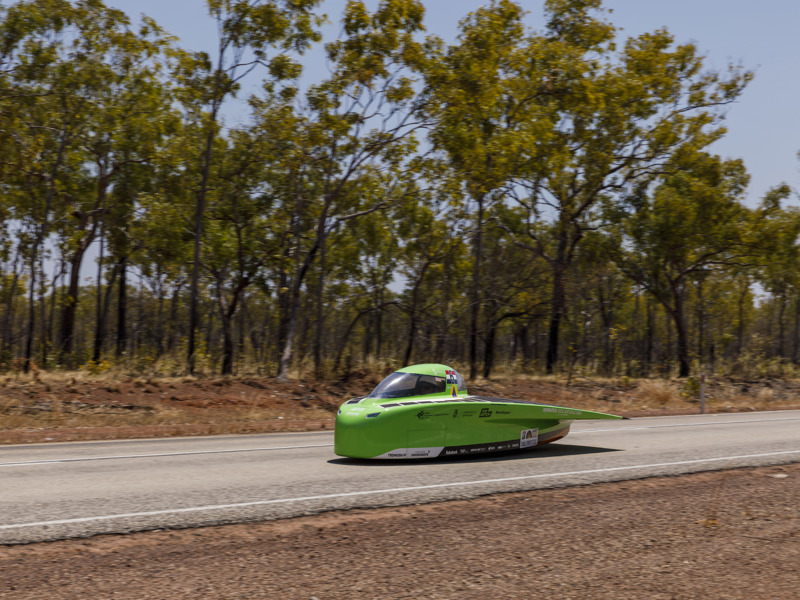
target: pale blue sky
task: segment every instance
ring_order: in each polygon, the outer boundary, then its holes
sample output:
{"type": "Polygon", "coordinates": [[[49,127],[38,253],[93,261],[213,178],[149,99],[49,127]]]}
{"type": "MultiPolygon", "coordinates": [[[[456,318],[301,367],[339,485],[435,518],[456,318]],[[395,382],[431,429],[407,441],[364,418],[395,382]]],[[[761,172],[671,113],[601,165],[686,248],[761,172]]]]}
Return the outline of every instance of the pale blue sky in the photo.
{"type": "MultiPolygon", "coordinates": [[[[800,59],[800,0],[659,0],[605,0],[605,6],[613,10],[610,20],[624,29],[623,35],[631,36],[665,26],[679,43],[694,42],[707,58],[706,65],[713,69],[722,69],[730,62],[740,63],[756,72],[756,77],[736,104],[728,108],[728,135],[711,149],[725,157],[743,158],[752,177],[749,193],[749,204],[755,204],[770,187],[785,181],[795,189],[800,188],[800,164],[796,157],[800,144],[800,81],[798,63],[800,59]]],[[[140,13],[148,14],[168,31],[181,39],[181,47],[192,50],[212,49],[216,41],[215,25],[207,15],[205,0],[106,0],[107,4],[123,10],[136,22],[140,13]]],[[[489,2],[485,0],[426,0],[426,26],[428,31],[449,40],[454,38],[459,20],[470,11],[489,2]]],[[[335,36],[340,29],[335,25],[347,0],[325,0],[323,10],[334,24],[326,29],[326,36],[335,36]]],[[[537,30],[542,27],[542,0],[521,0],[529,12],[528,23],[537,30]]],[[[307,69],[311,78],[315,70],[324,75],[320,57],[311,55],[307,69]]],[[[378,0],[367,0],[368,5],[375,6],[378,0]]],[[[236,121],[244,115],[230,115],[236,121]]]]}

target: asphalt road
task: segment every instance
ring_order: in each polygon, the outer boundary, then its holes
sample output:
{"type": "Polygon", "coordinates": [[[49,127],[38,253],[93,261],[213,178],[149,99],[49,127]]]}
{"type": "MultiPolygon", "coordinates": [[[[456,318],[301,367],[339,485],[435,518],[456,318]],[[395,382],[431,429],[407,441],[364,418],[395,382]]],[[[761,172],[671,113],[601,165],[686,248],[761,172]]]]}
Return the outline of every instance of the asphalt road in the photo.
{"type": "Polygon", "coordinates": [[[0,449],[0,543],[17,543],[175,527],[189,527],[299,516],[326,510],[422,503],[439,500],[464,499],[492,493],[565,486],[749,466],[781,464],[800,461],[800,411],[768,412],[645,418],[622,421],[576,421],[568,438],[530,452],[455,460],[419,461],[360,461],[335,457],[331,432],[5,446],[0,449]]]}

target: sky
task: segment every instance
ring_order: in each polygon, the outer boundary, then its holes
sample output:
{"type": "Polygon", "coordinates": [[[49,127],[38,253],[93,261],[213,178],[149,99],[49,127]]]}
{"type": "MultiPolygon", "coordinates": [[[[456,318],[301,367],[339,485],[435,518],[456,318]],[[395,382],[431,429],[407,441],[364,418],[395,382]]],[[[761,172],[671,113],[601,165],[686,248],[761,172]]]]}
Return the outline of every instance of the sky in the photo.
{"type": "MultiPolygon", "coordinates": [[[[800,189],[800,162],[797,157],[800,146],[800,41],[800,1],[795,0],[629,0],[605,0],[604,6],[614,12],[607,18],[622,30],[623,38],[666,27],[678,43],[694,43],[705,57],[705,64],[709,69],[724,70],[730,62],[755,72],[755,77],[738,101],[726,109],[728,134],[709,149],[725,158],[743,158],[751,177],[747,203],[754,207],[769,188],[784,182],[796,190],[800,189]]],[[[135,24],[144,13],[180,40],[180,46],[188,50],[212,50],[216,43],[216,26],[207,13],[205,0],[106,0],[106,4],[125,11],[135,24]]],[[[489,0],[424,0],[426,7],[426,29],[448,41],[456,39],[459,21],[467,14],[489,0]]],[[[335,38],[340,30],[338,22],[347,0],[324,0],[321,11],[328,15],[330,23],[324,30],[326,41],[335,38]]],[[[534,29],[543,29],[542,0],[519,0],[528,13],[527,24],[534,29]]],[[[326,72],[321,52],[306,54],[306,78],[323,78],[326,72]]],[[[228,120],[242,121],[247,117],[242,114],[228,113],[228,120]]],[[[373,8],[378,0],[365,0],[373,8]]]]}

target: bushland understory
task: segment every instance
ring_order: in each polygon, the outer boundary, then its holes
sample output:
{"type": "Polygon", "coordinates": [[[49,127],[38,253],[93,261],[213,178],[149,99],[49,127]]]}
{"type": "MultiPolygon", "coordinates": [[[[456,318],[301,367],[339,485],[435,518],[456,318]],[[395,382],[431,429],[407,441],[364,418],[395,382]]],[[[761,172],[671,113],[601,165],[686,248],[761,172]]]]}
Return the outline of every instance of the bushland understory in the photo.
{"type": "MultiPolygon", "coordinates": [[[[15,443],[171,436],[229,434],[332,429],[337,408],[348,399],[366,394],[382,379],[380,374],[356,373],[345,379],[280,381],[265,377],[138,377],[111,372],[93,375],[85,372],[38,372],[28,375],[0,376],[0,443],[15,443]]],[[[519,376],[501,379],[479,380],[469,386],[470,393],[544,402],[631,416],[698,413],[700,386],[698,379],[660,379],[527,377],[519,376]]],[[[772,378],[747,379],[709,376],[704,387],[706,412],[727,412],[800,408],[800,380],[772,378]]]]}

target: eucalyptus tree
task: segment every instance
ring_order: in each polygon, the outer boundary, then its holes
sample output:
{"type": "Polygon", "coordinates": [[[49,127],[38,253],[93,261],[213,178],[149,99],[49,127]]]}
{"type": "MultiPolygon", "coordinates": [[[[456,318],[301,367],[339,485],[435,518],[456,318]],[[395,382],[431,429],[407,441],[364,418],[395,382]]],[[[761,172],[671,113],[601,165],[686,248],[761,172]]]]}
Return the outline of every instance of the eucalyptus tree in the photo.
{"type": "MultiPolygon", "coordinates": [[[[394,209],[396,226],[394,233],[399,239],[401,249],[399,257],[400,264],[399,273],[406,281],[403,297],[403,307],[408,317],[408,324],[402,364],[410,364],[418,334],[427,320],[447,320],[448,307],[453,301],[453,294],[446,292],[442,294],[425,293],[427,283],[434,282],[432,289],[444,290],[448,279],[462,281],[461,273],[452,273],[452,269],[443,269],[448,259],[463,251],[467,220],[458,198],[458,192],[454,199],[446,185],[433,185],[432,187],[400,204],[394,209]]],[[[426,174],[427,179],[434,182],[440,174],[434,171],[426,174]]]]}
{"type": "Polygon", "coordinates": [[[800,209],[790,206],[782,207],[780,202],[790,196],[790,188],[784,184],[770,190],[766,195],[759,210],[759,214],[763,217],[758,233],[762,241],[762,250],[756,277],[766,291],[770,293],[777,308],[778,335],[775,341],[775,354],[781,359],[791,358],[793,362],[797,362],[800,342],[798,331],[800,327],[800,273],[797,266],[800,261],[800,209]],[[786,314],[793,299],[795,304],[795,315],[792,339],[792,352],[787,351],[786,314]]]}
{"type": "MultiPolygon", "coordinates": [[[[84,99],[83,126],[76,131],[74,150],[83,160],[87,188],[81,193],[64,197],[66,215],[56,225],[69,268],[68,289],[62,313],[59,346],[62,363],[70,360],[80,285],[79,277],[86,250],[100,236],[102,258],[107,227],[126,227],[121,221],[110,222],[110,214],[124,218],[129,212],[115,203],[130,206],[134,201],[130,172],[132,165],[143,165],[153,160],[161,140],[174,124],[174,114],[170,107],[171,99],[161,80],[170,41],[153,21],[146,18],[137,31],[132,31],[124,14],[104,7],[100,1],[78,6],[79,23],[76,42],[65,59],[74,65],[77,82],[75,93],[84,99]]],[[[94,357],[99,359],[104,329],[102,298],[98,294],[94,357]]],[[[102,260],[98,266],[98,293],[102,277],[102,260]]]]}
{"type": "Polygon", "coordinates": [[[129,350],[127,331],[126,282],[124,275],[128,267],[136,267],[147,281],[155,296],[156,302],[155,357],[160,356],[165,351],[173,351],[184,325],[179,318],[181,293],[189,279],[193,240],[191,224],[191,209],[194,199],[187,181],[189,175],[172,166],[179,163],[175,154],[180,153],[181,146],[176,144],[168,149],[165,156],[160,156],[157,161],[151,190],[139,192],[126,237],[131,242],[122,249],[127,253],[119,284],[119,298],[117,354],[121,356],[129,350]],[[171,292],[172,298],[169,316],[165,314],[166,295],[171,292]]]}
{"type": "MultiPolygon", "coordinates": [[[[412,74],[424,58],[415,36],[422,28],[423,6],[419,0],[383,0],[371,14],[361,1],[351,0],[347,5],[342,21],[343,37],[325,46],[332,73],[329,78],[308,90],[298,126],[298,141],[294,171],[297,178],[290,186],[284,206],[292,233],[288,241],[292,248],[292,264],[282,288],[284,292],[279,378],[286,380],[292,357],[301,290],[310,267],[320,253],[324,253],[329,235],[346,222],[383,209],[414,190],[409,161],[415,149],[414,132],[424,124],[419,119],[420,99],[414,89],[412,74]],[[301,222],[312,226],[311,238],[306,241],[298,226],[301,222]]],[[[324,268],[318,283],[320,291],[324,283],[324,268]]]]}
{"type": "MultiPolygon", "coordinates": [[[[51,233],[53,220],[64,214],[59,202],[69,192],[76,190],[66,182],[68,174],[81,171],[81,161],[71,152],[77,132],[83,125],[83,112],[86,108],[86,100],[75,93],[82,84],[79,74],[80,68],[67,59],[70,45],[80,44],[74,33],[83,23],[80,12],[92,4],[82,2],[75,6],[70,2],[55,0],[29,0],[15,3],[7,8],[2,6],[0,64],[0,154],[5,183],[4,196],[12,207],[12,217],[19,226],[18,235],[28,253],[28,319],[24,353],[25,371],[29,368],[33,352],[36,325],[35,294],[40,275],[43,247],[51,233]]],[[[44,354],[48,346],[47,334],[43,329],[41,345],[44,354]]]]}
{"type": "Polygon", "coordinates": [[[231,374],[233,370],[234,350],[233,319],[251,285],[261,276],[268,263],[273,260],[277,250],[274,236],[266,235],[275,223],[271,223],[279,196],[273,186],[275,180],[270,178],[270,166],[278,162],[275,155],[282,147],[274,138],[257,131],[243,129],[231,131],[225,144],[220,140],[219,156],[223,157],[216,162],[212,175],[216,184],[208,198],[205,252],[203,263],[213,283],[223,336],[222,374],[231,374]]]}
{"type": "MultiPolygon", "coordinates": [[[[625,317],[631,303],[631,282],[609,258],[620,244],[620,234],[611,226],[608,231],[588,231],[573,263],[570,276],[571,289],[575,291],[569,296],[583,299],[584,305],[572,313],[579,313],[584,330],[582,343],[576,345],[578,352],[590,357],[599,365],[599,369],[606,377],[613,374],[618,344],[622,341],[621,330],[634,325],[625,317]],[[590,320],[595,327],[589,327],[590,320]]],[[[573,323],[573,330],[577,329],[579,323],[573,323]]]]}
{"type": "MultiPolygon", "coordinates": [[[[2,72],[12,83],[2,88],[14,98],[13,106],[6,98],[2,118],[11,120],[4,132],[10,144],[5,145],[5,166],[14,165],[14,176],[10,183],[18,200],[15,216],[32,241],[29,310],[33,312],[33,296],[42,246],[51,234],[59,237],[59,248],[69,269],[69,280],[63,306],[59,342],[59,359],[70,362],[80,284],[79,274],[86,251],[98,235],[110,206],[108,193],[120,169],[129,162],[140,161],[152,146],[152,137],[167,101],[154,102],[154,89],[160,88],[161,55],[169,43],[159,28],[147,18],[135,32],[123,12],[106,7],[101,0],[81,0],[73,3],[50,0],[32,0],[17,3],[6,10],[3,28],[2,72]]],[[[26,357],[29,361],[33,337],[34,315],[30,312],[26,357]]],[[[42,339],[43,352],[49,340],[42,339]]]]}
{"type": "Polygon", "coordinates": [[[484,318],[482,327],[483,349],[483,360],[482,377],[489,378],[495,365],[497,339],[504,322],[524,320],[536,316],[541,310],[546,301],[541,294],[540,282],[547,276],[546,264],[540,260],[530,260],[529,254],[514,244],[500,227],[494,226],[486,229],[487,268],[482,280],[484,291],[484,318]]]}
{"type": "Polygon", "coordinates": [[[615,260],[624,273],[654,297],[664,308],[674,325],[677,338],[677,356],[680,377],[688,377],[691,367],[687,318],[687,296],[692,277],[701,272],[721,272],[755,259],[758,243],[755,227],[755,215],[742,203],[749,176],[740,160],[726,160],[702,152],[685,158],[674,173],[665,176],[651,193],[645,186],[626,198],[624,209],[619,216],[625,241],[615,253],[615,260]]]}
{"type": "Polygon", "coordinates": [[[536,98],[536,91],[519,86],[519,75],[528,69],[529,57],[522,43],[525,31],[523,23],[524,12],[518,4],[509,0],[493,0],[489,6],[480,8],[461,21],[459,37],[454,45],[447,46],[435,38],[429,38],[427,53],[430,57],[425,74],[426,109],[436,124],[430,134],[431,144],[446,158],[456,177],[461,180],[464,193],[475,207],[472,241],[473,263],[470,287],[469,348],[470,378],[477,376],[477,352],[484,254],[483,239],[487,208],[503,196],[502,191],[519,168],[519,160],[528,144],[527,131],[520,127],[530,118],[529,104],[536,98]]]}
{"type": "Polygon", "coordinates": [[[517,175],[513,194],[528,218],[524,230],[515,232],[518,241],[549,262],[552,273],[547,369],[550,373],[557,365],[560,324],[566,308],[565,281],[569,266],[586,232],[600,225],[600,207],[604,201],[614,202],[634,185],[657,176],[673,162],[676,155],[697,151],[723,135],[721,108],[737,99],[752,75],[733,65],[721,72],[705,71],[702,57],[693,44],[674,46],[672,36],[664,29],[627,39],[618,50],[616,39],[618,29],[603,19],[601,0],[549,0],[544,4],[547,21],[545,31],[529,35],[526,41],[531,68],[527,71],[528,89],[539,91],[529,122],[531,128],[524,167],[517,175]]]}
{"type": "Polygon", "coordinates": [[[322,20],[312,12],[321,0],[207,0],[209,14],[216,22],[219,36],[213,59],[206,53],[186,54],[177,75],[182,84],[182,100],[190,117],[202,133],[202,143],[196,148],[199,167],[194,217],[194,244],[190,299],[190,317],[187,353],[187,368],[190,373],[194,371],[195,335],[198,324],[198,301],[204,219],[216,138],[220,130],[220,111],[225,101],[237,94],[243,80],[258,66],[264,66],[268,73],[267,87],[271,81],[295,77],[300,69],[291,57],[290,53],[301,53],[320,38],[316,30],[322,20]]]}
{"type": "MultiPolygon", "coordinates": [[[[59,33],[65,26],[64,21],[69,12],[69,4],[65,1],[51,4],[50,11],[43,14],[33,3],[0,6],[0,263],[4,268],[0,273],[3,310],[2,327],[0,331],[0,360],[5,361],[13,355],[15,337],[14,328],[16,300],[27,291],[29,300],[28,327],[25,368],[29,369],[35,325],[34,298],[40,251],[47,231],[46,225],[29,216],[33,208],[41,210],[40,206],[28,207],[26,199],[19,186],[23,179],[20,169],[25,157],[36,156],[36,150],[31,151],[30,129],[23,117],[32,100],[42,93],[42,86],[36,85],[35,76],[38,69],[49,64],[54,47],[59,44],[59,33]],[[12,251],[11,273],[7,275],[5,267],[12,251]],[[24,275],[26,263],[30,271],[26,282],[24,275]]],[[[41,143],[36,148],[43,150],[41,143]]]]}
{"type": "Polygon", "coordinates": [[[2,318],[0,322],[0,363],[6,363],[11,356],[14,336],[12,332],[12,324],[14,320],[15,304],[20,295],[24,293],[21,278],[23,266],[21,260],[24,249],[20,243],[13,244],[9,224],[11,212],[5,198],[0,191],[0,306],[2,306],[2,318]],[[10,259],[12,252],[14,259],[10,259]]]}

